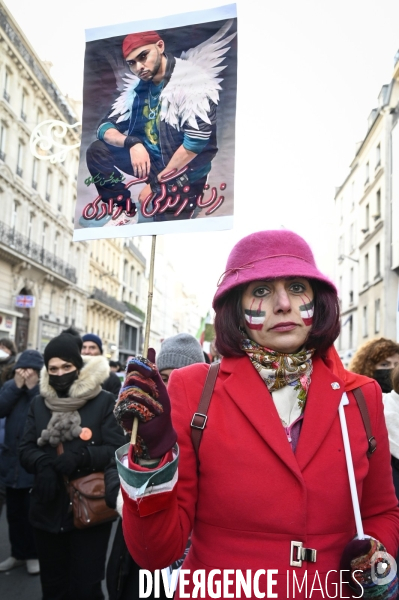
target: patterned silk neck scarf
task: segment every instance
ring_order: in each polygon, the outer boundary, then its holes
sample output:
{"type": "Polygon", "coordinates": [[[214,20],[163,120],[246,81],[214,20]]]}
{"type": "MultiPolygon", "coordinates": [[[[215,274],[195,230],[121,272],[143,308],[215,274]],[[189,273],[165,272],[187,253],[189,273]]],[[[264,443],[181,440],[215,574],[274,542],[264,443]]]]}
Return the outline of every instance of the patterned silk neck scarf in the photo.
{"type": "Polygon", "coordinates": [[[264,381],[267,387],[270,392],[276,391],[288,386],[296,392],[298,403],[298,408],[303,412],[311,379],[312,368],[312,357],[315,350],[303,350],[296,353],[288,354],[282,354],[262,346],[247,338],[242,340],[241,345],[242,350],[246,353],[264,381]]]}

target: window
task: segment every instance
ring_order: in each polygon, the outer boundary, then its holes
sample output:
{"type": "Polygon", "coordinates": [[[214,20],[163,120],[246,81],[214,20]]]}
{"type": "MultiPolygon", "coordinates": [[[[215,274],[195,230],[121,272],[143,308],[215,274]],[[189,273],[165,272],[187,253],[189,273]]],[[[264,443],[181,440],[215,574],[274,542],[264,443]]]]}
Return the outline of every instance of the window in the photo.
{"type": "Polygon", "coordinates": [[[78,282],[80,281],[81,267],[81,256],[80,249],[81,248],[77,247],[76,254],[76,277],[78,282]]]}
{"type": "Polygon", "coordinates": [[[378,300],[375,300],[375,333],[379,333],[380,331],[380,299],[376,299],[378,300]]]}
{"type": "Polygon", "coordinates": [[[38,166],[39,162],[37,158],[34,158],[33,160],[32,173],[32,188],[35,190],[37,190],[38,170],[38,166]]]}
{"type": "Polygon", "coordinates": [[[135,301],[136,306],[139,306],[140,291],[141,283],[141,275],[138,271],[136,279],[136,303],[135,301]]]}
{"type": "Polygon", "coordinates": [[[75,326],[76,322],[77,312],[77,303],[76,299],[73,299],[72,304],[71,326],[75,326]]]}
{"type": "Polygon", "coordinates": [[[366,254],[364,260],[364,284],[365,286],[368,285],[369,279],[369,256],[370,255],[366,254]]]}
{"type": "Polygon", "coordinates": [[[134,276],[135,270],[133,266],[131,267],[130,280],[130,287],[134,288],[134,276]]]}
{"type": "Polygon", "coordinates": [[[30,242],[32,236],[32,232],[34,221],[34,213],[31,212],[29,215],[28,230],[28,238],[30,242]]]}
{"type": "MultiPolygon", "coordinates": [[[[75,211],[76,203],[76,195],[74,195],[72,201],[72,211],[71,220],[73,224],[74,222],[75,211]]],[[[92,255],[92,251],[90,255],[91,257],[92,255]]]]}
{"type": "Polygon", "coordinates": [[[380,269],[381,252],[380,249],[380,243],[377,243],[375,247],[375,278],[380,277],[381,274],[380,269]]]}
{"type": "Polygon", "coordinates": [[[370,208],[368,203],[365,207],[364,216],[364,227],[362,230],[362,231],[365,235],[369,230],[370,211],[370,208]]]}
{"type": "Polygon", "coordinates": [[[368,315],[367,306],[364,306],[363,309],[362,317],[363,317],[362,321],[363,331],[363,337],[367,337],[368,335],[368,315]]]}
{"type": "Polygon", "coordinates": [[[355,204],[355,182],[353,181],[351,185],[351,208],[353,211],[355,204]]]}
{"type": "Polygon", "coordinates": [[[350,233],[349,237],[350,241],[350,252],[354,251],[355,249],[355,224],[353,223],[351,223],[350,228],[350,233]]]}
{"type": "Polygon", "coordinates": [[[48,226],[46,222],[43,223],[42,236],[42,244],[43,248],[45,247],[46,243],[46,239],[48,226]]]}
{"type": "Polygon", "coordinates": [[[378,189],[376,193],[376,208],[374,216],[373,214],[374,220],[378,220],[381,216],[381,189],[378,189]]]}
{"type": "Polygon", "coordinates": [[[69,324],[70,314],[70,298],[68,295],[65,300],[65,324],[69,324]]]}
{"type": "Polygon", "coordinates": [[[2,122],[0,126],[0,159],[5,162],[6,156],[5,148],[6,144],[6,132],[7,128],[5,124],[2,122]]]}
{"type": "Polygon", "coordinates": [[[53,313],[54,299],[55,294],[55,290],[53,289],[51,289],[50,295],[49,312],[52,313],[53,313]]]}
{"type": "Polygon", "coordinates": [[[124,283],[127,284],[128,282],[128,261],[125,259],[124,263],[123,278],[124,283]]]}
{"type": "Polygon", "coordinates": [[[46,190],[45,197],[46,201],[50,202],[51,198],[52,177],[52,171],[50,170],[47,171],[46,186],[46,190]]]}
{"type": "Polygon", "coordinates": [[[27,98],[27,94],[25,90],[22,91],[21,106],[21,119],[26,122],[27,118],[26,112],[27,98]]]}
{"type": "Polygon", "coordinates": [[[36,123],[37,125],[41,123],[43,120],[43,112],[40,107],[39,109],[38,107],[37,112],[36,123]]]}
{"type": "Polygon", "coordinates": [[[19,204],[17,201],[14,201],[13,205],[13,209],[11,217],[11,228],[14,229],[15,229],[17,221],[17,216],[19,204]]]}
{"type": "Polygon", "coordinates": [[[369,182],[369,162],[367,162],[365,166],[365,178],[364,185],[367,185],[369,182]]]}
{"type": "Polygon", "coordinates": [[[5,71],[4,81],[3,94],[3,98],[8,102],[10,102],[10,93],[9,95],[10,86],[11,74],[10,72],[7,68],[5,71]]]}
{"type": "Polygon", "coordinates": [[[64,196],[64,184],[61,180],[59,183],[58,192],[58,202],[57,206],[58,212],[62,212],[63,208],[64,196]]]}
{"type": "Polygon", "coordinates": [[[56,257],[58,253],[59,237],[60,236],[59,232],[57,232],[55,233],[54,242],[54,254],[56,257]]]}
{"type": "Polygon", "coordinates": [[[23,162],[23,149],[24,151],[23,145],[21,141],[19,141],[18,146],[17,157],[17,161],[16,172],[18,176],[22,177],[23,173],[23,166],[22,168],[23,162]]]}
{"type": "Polygon", "coordinates": [[[349,348],[352,348],[353,346],[353,317],[354,316],[350,315],[348,324],[349,326],[349,348]]]}
{"type": "Polygon", "coordinates": [[[381,146],[379,143],[376,147],[376,153],[375,157],[376,161],[375,169],[377,169],[381,164],[381,146]]]}
{"type": "Polygon", "coordinates": [[[353,289],[354,283],[354,268],[352,267],[350,268],[349,285],[349,303],[352,304],[353,304],[354,298],[354,293],[353,289]]]}

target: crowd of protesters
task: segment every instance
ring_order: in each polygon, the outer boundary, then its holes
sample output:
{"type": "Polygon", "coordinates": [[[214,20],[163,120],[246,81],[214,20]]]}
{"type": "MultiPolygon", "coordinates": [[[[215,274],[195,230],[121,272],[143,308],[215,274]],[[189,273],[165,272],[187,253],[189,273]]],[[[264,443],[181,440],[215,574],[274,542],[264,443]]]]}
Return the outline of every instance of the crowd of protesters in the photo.
{"type": "MultiPolygon", "coordinates": [[[[113,520],[83,529],[75,528],[66,482],[93,472],[106,472],[106,501],[113,508],[118,504],[121,513],[121,497],[114,457],[115,450],[126,443],[125,433],[114,418],[113,410],[123,381],[124,367],[119,361],[107,361],[103,355],[102,338],[92,333],[81,336],[71,327],[48,342],[43,354],[35,350],[26,350],[18,355],[14,343],[8,338],[0,339],[0,501],[5,504],[11,555],[0,563],[0,574],[24,566],[30,575],[40,575],[43,600],[95,600],[105,598],[100,585],[105,576],[105,562],[113,520]]],[[[107,586],[110,599],[138,598],[138,574],[140,566],[130,557],[123,539],[121,519],[113,540],[107,571],[107,586]]],[[[162,376],[167,380],[172,370],[197,362],[211,362],[197,340],[189,334],[181,334],[165,341],[158,358],[162,376]]]]}

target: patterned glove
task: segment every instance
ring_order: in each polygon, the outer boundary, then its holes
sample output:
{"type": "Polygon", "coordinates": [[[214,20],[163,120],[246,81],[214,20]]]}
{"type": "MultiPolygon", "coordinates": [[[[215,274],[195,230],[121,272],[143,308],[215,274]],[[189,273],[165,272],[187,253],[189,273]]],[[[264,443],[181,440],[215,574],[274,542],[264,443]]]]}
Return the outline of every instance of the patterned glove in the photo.
{"type": "Polygon", "coordinates": [[[177,435],[172,425],[170,400],[165,386],[155,364],[155,352],[152,348],[148,350],[148,358],[138,357],[132,359],[127,363],[125,380],[121,389],[114,412],[117,421],[129,434],[132,430],[134,418],[139,418],[137,442],[134,449],[135,456],[139,458],[162,458],[176,443],[177,435]]]}
{"type": "Polygon", "coordinates": [[[371,537],[364,539],[355,539],[348,543],[344,550],[341,560],[340,569],[350,571],[348,586],[356,593],[359,598],[363,588],[364,592],[362,596],[364,599],[387,600],[392,600],[396,599],[398,588],[398,581],[394,564],[392,564],[392,559],[381,542],[371,537]]]}

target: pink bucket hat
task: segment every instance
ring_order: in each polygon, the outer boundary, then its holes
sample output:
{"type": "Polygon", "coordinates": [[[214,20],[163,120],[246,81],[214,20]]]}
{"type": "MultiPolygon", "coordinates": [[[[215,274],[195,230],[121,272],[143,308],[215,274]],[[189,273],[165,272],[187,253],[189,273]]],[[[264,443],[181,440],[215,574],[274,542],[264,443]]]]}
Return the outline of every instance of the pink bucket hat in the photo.
{"type": "Polygon", "coordinates": [[[213,308],[217,307],[222,297],[230,290],[242,284],[257,280],[296,276],[320,281],[326,284],[337,294],[337,291],[333,283],[317,269],[312,251],[304,239],[292,231],[284,230],[267,230],[251,234],[240,240],[233,248],[228,258],[226,269],[219,281],[217,290],[213,300],[213,308]]]}

